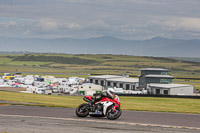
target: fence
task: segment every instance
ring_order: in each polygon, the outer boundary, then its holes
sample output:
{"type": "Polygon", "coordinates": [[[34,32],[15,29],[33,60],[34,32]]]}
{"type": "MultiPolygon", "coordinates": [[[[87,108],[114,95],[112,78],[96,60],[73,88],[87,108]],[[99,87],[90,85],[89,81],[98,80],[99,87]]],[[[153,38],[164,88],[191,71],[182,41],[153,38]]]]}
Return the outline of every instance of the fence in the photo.
{"type": "Polygon", "coordinates": [[[196,99],[200,99],[200,96],[196,96],[186,95],[160,95],[146,94],[118,94],[118,96],[128,96],[143,97],[159,97],[174,98],[189,98],[196,99]]]}

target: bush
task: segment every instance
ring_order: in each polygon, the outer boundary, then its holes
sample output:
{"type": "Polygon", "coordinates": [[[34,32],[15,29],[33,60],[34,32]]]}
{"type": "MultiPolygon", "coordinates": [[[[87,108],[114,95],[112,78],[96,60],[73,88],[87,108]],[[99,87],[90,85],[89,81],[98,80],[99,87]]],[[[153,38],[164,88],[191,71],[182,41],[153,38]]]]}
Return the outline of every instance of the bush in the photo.
{"type": "Polygon", "coordinates": [[[98,63],[97,61],[93,60],[82,59],[77,57],[70,57],[54,56],[47,56],[41,55],[37,56],[31,55],[27,55],[25,56],[19,56],[15,57],[12,61],[36,61],[47,62],[51,62],[65,64],[80,64],[85,65],[98,63]]]}

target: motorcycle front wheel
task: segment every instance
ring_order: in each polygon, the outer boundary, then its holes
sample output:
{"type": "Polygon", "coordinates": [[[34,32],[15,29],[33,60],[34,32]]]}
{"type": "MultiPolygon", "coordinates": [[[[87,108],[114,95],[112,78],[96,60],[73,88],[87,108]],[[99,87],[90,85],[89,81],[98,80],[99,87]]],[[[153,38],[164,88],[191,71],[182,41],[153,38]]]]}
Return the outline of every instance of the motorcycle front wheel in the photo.
{"type": "Polygon", "coordinates": [[[106,112],[107,119],[114,120],[120,117],[122,112],[120,108],[119,107],[115,109],[115,111],[112,110],[112,108],[108,109],[107,114],[106,112]]]}
{"type": "Polygon", "coordinates": [[[76,115],[79,117],[85,117],[89,115],[88,105],[89,107],[89,105],[85,103],[80,105],[79,105],[76,110],[76,115]]]}

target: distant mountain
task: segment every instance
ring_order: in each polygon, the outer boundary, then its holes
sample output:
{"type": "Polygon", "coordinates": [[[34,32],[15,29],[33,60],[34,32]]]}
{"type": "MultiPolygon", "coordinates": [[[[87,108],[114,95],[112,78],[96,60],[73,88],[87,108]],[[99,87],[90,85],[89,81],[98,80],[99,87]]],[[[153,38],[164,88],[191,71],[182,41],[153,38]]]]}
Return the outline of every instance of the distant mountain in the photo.
{"type": "Polygon", "coordinates": [[[148,40],[124,40],[113,37],[108,36],[104,36],[104,37],[85,39],[60,38],[54,39],[27,38],[6,38],[0,37],[0,51],[18,51],[41,52],[51,52],[55,53],[78,54],[119,54],[130,55],[149,56],[170,57],[168,56],[179,57],[200,57],[200,51],[199,53],[200,45],[200,40],[195,39],[195,40],[168,39],[160,37],[153,38],[148,40]]]}
{"type": "Polygon", "coordinates": [[[183,61],[196,62],[200,62],[200,57],[170,57],[170,58],[183,61]]]}

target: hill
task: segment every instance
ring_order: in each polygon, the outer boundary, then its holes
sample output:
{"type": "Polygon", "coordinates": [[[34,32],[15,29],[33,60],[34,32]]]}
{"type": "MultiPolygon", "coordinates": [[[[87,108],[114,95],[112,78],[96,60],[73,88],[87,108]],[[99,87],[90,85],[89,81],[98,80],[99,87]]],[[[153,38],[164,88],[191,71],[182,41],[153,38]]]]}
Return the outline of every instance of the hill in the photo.
{"type": "Polygon", "coordinates": [[[140,68],[164,68],[168,69],[172,71],[172,75],[180,77],[194,77],[192,78],[200,77],[200,62],[187,61],[183,61],[169,58],[161,57],[134,56],[122,55],[100,54],[72,54],[27,54],[23,55],[0,55],[0,71],[4,72],[7,71],[11,71],[15,72],[16,70],[22,72],[33,72],[40,73],[38,72],[61,73],[73,73],[96,74],[114,74],[121,75],[126,74],[136,76],[140,75],[140,68]]]}
{"type": "Polygon", "coordinates": [[[56,53],[75,54],[111,54],[120,55],[118,54],[127,55],[151,56],[168,57],[172,56],[177,57],[200,57],[199,48],[200,50],[200,40],[189,40],[173,39],[169,39],[158,37],[147,40],[124,40],[112,37],[106,36],[105,37],[85,39],[60,38],[54,39],[27,38],[0,38],[0,47],[1,51],[20,51],[39,52],[43,53],[50,52],[56,53]]]}

